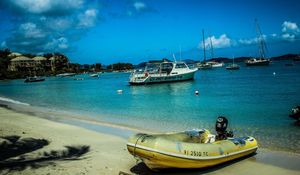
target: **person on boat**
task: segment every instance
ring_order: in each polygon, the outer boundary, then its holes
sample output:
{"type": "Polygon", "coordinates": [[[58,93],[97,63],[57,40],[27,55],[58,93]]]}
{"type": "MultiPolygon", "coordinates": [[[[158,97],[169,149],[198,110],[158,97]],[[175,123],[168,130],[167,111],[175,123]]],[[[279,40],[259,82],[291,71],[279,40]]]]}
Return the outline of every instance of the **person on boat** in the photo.
{"type": "Polygon", "coordinates": [[[229,137],[233,137],[233,132],[231,131],[227,132],[228,121],[226,117],[222,116],[218,117],[216,122],[215,127],[217,133],[216,138],[216,140],[225,140],[229,137]]]}

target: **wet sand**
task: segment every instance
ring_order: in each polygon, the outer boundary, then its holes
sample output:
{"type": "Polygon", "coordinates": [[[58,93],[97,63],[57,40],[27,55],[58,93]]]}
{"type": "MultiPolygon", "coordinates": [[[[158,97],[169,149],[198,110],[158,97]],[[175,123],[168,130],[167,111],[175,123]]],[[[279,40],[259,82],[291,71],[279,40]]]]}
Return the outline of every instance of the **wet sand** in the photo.
{"type": "Polygon", "coordinates": [[[142,163],[136,164],[136,160],[127,152],[126,143],[128,135],[137,132],[137,130],[131,130],[128,128],[112,126],[106,124],[76,121],[62,122],[64,123],[52,121],[32,115],[29,113],[21,113],[0,106],[0,141],[1,149],[6,149],[7,145],[11,145],[15,144],[19,150],[11,152],[7,159],[2,160],[0,156],[0,174],[100,174],[119,174],[120,171],[129,174],[223,174],[252,174],[267,174],[273,175],[280,174],[295,175],[300,173],[300,155],[295,153],[273,151],[264,149],[259,149],[256,155],[210,168],[206,169],[180,170],[169,170],[161,172],[152,172],[142,163]],[[27,146],[27,149],[21,148],[27,146]]]}

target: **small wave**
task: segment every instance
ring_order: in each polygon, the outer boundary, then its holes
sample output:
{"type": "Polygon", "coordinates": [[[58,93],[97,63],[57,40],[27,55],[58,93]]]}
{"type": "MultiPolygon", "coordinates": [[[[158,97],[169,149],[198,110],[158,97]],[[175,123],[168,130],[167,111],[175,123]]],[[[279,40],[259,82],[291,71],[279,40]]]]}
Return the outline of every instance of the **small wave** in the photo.
{"type": "Polygon", "coordinates": [[[12,103],[22,105],[30,106],[30,104],[21,102],[16,100],[10,99],[11,98],[0,97],[0,101],[3,101],[12,103]]]}

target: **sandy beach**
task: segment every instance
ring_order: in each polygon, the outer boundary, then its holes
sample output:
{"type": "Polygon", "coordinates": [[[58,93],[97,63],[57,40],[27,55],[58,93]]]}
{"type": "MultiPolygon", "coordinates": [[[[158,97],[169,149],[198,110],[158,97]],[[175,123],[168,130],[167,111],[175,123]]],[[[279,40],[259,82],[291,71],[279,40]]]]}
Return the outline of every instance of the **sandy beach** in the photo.
{"type": "MultiPolygon", "coordinates": [[[[115,128],[111,127],[111,132],[104,132],[100,130],[91,130],[81,127],[52,121],[32,115],[18,112],[4,107],[0,107],[0,146],[1,150],[0,167],[0,174],[99,174],[217,174],[268,174],[277,175],[287,174],[285,175],[299,174],[300,170],[300,155],[293,153],[272,151],[263,149],[259,149],[256,155],[236,161],[227,163],[219,166],[207,169],[183,170],[171,170],[160,172],[153,172],[146,168],[143,163],[136,164],[136,160],[127,152],[126,145],[127,140],[124,136],[115,134],[119,132],[112,132],[115,128]],[[14,145],[14,150],[8,149],[7,145],[14,145]]],[[[105,128],[110,126],[99,126],[105,128]]],[[[123,130],[120,127],[118,131],[123,130]]]]}

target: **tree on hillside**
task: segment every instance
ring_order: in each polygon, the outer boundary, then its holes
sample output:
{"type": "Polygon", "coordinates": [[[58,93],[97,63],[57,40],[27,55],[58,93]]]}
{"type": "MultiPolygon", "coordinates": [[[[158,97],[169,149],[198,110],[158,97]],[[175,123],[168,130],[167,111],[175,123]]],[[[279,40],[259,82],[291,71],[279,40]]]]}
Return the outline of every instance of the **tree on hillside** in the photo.
{"type": "Polygon", "coordinates": [[[0,50],[0,79],[4,79],[7,78],[8,74],[8,67],[10,63],[10,61],[11,59],[7,56],[12,52],[8,49],[3,49],[5,50],[0,50]]]}
{"type": "Polygon", "coordinates": [[[133,69],[133,65],[130,63],[117,63],[110,65],[106,68],[112,70],[119,70],[117,71],[124,70],[128,70],[133,69]]]}
{"type": "Polygon", "coordinates": [[[95,70],[96,72],[100,71],[102,66],[101,63],[96,63],[95,66],[95,70]]]}
{"type": "Polygon", "coordinates": [[[54,53],[53,56],[55,59],[55,63],[54,61],[55,67],[56,72],[63,72],[68,71],[69,67],[69,59],[67,58],[68,57],[60,53],[54,53]]]}
{"type": "Polygon", "coordinates": [[[45,53],[47,54],[43,54],[43,58],[44,57],[48,59],[54,56],[53,55],[52,53],[45,53]]]}

